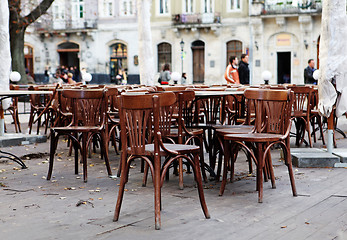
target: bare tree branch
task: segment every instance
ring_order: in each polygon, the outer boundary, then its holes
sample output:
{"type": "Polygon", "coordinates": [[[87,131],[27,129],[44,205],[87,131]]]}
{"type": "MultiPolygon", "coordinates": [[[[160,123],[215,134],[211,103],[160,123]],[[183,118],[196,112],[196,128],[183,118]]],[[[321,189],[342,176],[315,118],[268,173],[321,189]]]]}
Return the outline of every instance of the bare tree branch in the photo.
{"type": "MultiPolygon", "coordinates": [[[[43,0],[37,7],[26,16],[23,19],[24,22],[26,26],[30,25],[31,23],[36,21],[40,16],[46,13],[49,7],[50,7],[54,0],[43,0]]],[[[20,1],[18,0],[13,0],[16,1],[20,1]]]]}

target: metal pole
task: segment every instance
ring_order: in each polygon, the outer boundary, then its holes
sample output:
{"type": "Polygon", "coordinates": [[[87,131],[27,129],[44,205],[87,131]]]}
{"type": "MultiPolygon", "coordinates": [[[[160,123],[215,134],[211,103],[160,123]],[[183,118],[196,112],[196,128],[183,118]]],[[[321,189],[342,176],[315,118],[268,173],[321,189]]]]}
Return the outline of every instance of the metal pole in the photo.
{"type": "Polygon", "coordinates": [[[183,74],[183,49],[181,49],[181,74],[183,74]]]}

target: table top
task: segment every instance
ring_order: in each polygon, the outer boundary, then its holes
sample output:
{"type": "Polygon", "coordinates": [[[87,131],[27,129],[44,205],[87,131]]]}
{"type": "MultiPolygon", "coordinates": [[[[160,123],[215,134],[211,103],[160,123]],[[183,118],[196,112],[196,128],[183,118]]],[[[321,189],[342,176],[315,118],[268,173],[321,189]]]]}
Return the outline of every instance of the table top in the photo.
{"type": "Polygon", "coordinates": [[[244,91],[195,91],[195,96],[202,96],[200,97],[207,96],[218,96],[235,95],[243,95],[244,93],[244,91]]]}
{"type": "Polygon", "coordinates": [[[39,94],[53,94],[53,91],[36,91],[20,90],[11,90],[7,91],[0,91],[0,96],[13,96],[22,95],[39,94]]]}

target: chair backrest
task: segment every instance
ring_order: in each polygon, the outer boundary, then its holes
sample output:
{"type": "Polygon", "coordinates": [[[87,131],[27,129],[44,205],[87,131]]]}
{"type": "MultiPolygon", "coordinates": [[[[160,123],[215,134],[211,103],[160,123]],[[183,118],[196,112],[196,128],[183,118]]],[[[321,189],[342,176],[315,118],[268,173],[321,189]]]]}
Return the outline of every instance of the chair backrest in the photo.
{"type": "Polygon", "coordinates": [[[309,115],[311,108],[311,103],[313,91],[314,89],[310,86],[289,86],[288,88],[292,90],[294,93],[293,113],[291,114],[295,117],[309,117],[309,115]]]}
{"type": "Polygon", "coordinates": [[[175,93],[167,92],[166,93],[138,95],[123,95],[119,96],[120,123],[121,129],[121,135],[122,147],[125,152],[129,147],[133,155],[143,155],[145,152],[145,145],[152,140],[148,140],[154,129],[154,132],[160,131],[161,132],[166,131],[170,127],[172,115],[171,112],[176,101],[175,93]]]}
{"type": "Polygon", "coordinates": [[[178,104],[177,103],[179,120],[183,120],[183,124],[188,128],[193,126],[194,122],[194,106],[193,102],[195,98],[195,92],[191,90],[187,90],[183,91],[179,91],[175,92],[178,104]]]}
{"type": "Polygon", "coordinates": [[[63,89],[62,96],[68,99],[71,99],[72,109],[72,114],[73,116],[71,125],[78,126],[96,126],[103,127],[105,123],[106,110],[106,106],[105,101],[107,101],[106,94],[106,90],[102,89],[63,89]]]}
{"type": "Polygon", "coordinates": [[[293,100],[293,92],[290,90],[283,90],[261,89],[255,89],[247,89],[244,94],[246,99],[254,101],[255,113],[256,113],[255,126],[255,131],[265,133],[284,134],[289,133],[291,115],[291,111],[293,100]]]}

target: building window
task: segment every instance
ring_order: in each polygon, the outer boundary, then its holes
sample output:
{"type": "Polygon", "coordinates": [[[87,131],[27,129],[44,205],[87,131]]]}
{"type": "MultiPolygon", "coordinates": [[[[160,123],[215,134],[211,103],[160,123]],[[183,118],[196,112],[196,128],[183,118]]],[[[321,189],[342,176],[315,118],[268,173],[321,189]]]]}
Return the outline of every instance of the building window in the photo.
{"type": "Polygon", "coordinates": [[[214,11],[214,0],[202,0],[202,12],[205,13],[213,13],[214,11]]]}
{"type": "Polygon", "coordinates": [[[158,47],[158,72],[162,71],[163,65],[167,63],[171,66],[171,58],[172,54],[171,49],[171,44],[167,43],[159,43],[157,49],[158,47]]]}
{"type": "Polygon", "coordinates": [[[165,15],[169,14],[169,0],[159,0],[159,14],[165,15]]]}
{"type": "Polygon", "coordinates": [[[241,8],[241,0],[227,0],[227,7],[228,11],[233,11],[242,9],[241,8]]]}
{"type": "Polygon", "coordinates": [[[226,58],[227,65],[229,64],[229,60],[230,56],[236,56],[240,62],[240,60],[242,52],[242,43],[241,41],[233,40],[228,42],[227,43],[227,60],[226,58]]]}
{"type": "Polygon", "coordinates": [[[194,13],[193,7],[194,5],[194,0],[183,0],[183,13],[194,13]]]}
{"type": "Polygon", "coordinates": [[[76,20],[77,19],[83,19],[84,17],[84,0],[72,0],[71,5],[72,13],[71,17],[76,20]]]}
{"type": "Polygon", "coordinates": [[[114,16],[114,4],[113,6],[114,0],[103,0],[102,2],[101,0],[99,4],[100,16],[105,17],[110,17],[114,16]]]}
{"type": "Polygon", "coordinates": [[[133,16],[135,13],[135,8],[134,4],[135,0],[123,0],[121,1],[120,2],[120,15],[123,16],[133,16]]]}
{"type": "Polygon", "coordinates": [[[65,17],[65,1],[59,0],[55,0],[53,3],[53,9],[52,7],[53,13],[53,19],[56,20],[63,20],[65,17]]]}

